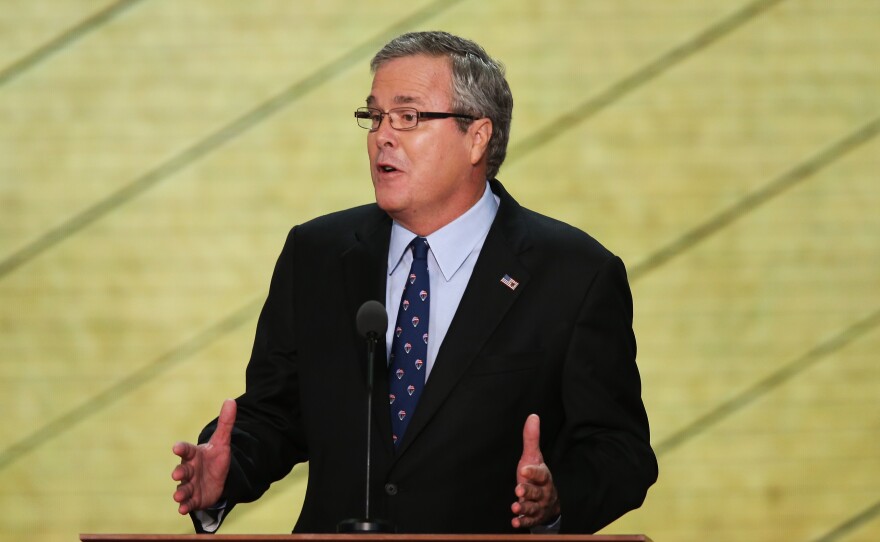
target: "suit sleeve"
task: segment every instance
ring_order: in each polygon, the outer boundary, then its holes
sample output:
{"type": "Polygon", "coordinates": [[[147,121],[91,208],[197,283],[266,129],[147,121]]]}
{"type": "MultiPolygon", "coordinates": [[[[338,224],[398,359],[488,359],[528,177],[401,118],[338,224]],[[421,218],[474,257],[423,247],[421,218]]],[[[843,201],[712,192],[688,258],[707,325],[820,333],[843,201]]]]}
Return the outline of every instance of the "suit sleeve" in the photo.
{"type": "MultiPolygon", "coordinates": [[[[232,436],[232,460],[223,495],[226,502],[224,518],[237,503],[254,501],[262,495],[272,483],[287,475],[295,464],[309,459],[300,410],[294,289],[296,277],[296,260],[295,249],[296,227],[290,233],[274,270],[269,293],[259,318],[252,354],[246,372],[246,392],[236,399],[238,409],[232,436]]],[[[200,433],[199,442],[206,442],[216,429],[216,418],[200,433]]]]}
{"type": "Polygon", "coordinates": [[[562,511],[561,532],[595,532],[643,502],[648,488],[657,478],[657,462],[650,445],[648,420],[641,398],[641,384],[636,362],[636,343],[632,328],[632,299],[623,264],[618,257],[611,257],[600,267],[584,297],[568,348],[563,368],[562,400],[566,420],[555,444],[550,465],[559,494],[562,511]]]}

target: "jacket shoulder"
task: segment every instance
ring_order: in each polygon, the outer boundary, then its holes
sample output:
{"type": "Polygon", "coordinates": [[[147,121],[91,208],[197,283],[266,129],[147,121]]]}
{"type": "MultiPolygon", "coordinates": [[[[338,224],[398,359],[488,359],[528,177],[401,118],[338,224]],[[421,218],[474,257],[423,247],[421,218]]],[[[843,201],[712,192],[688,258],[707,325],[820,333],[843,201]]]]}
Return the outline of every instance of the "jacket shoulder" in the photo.
{"type": "Polygon", "coordinates": [[[528,238],[532,247],[540,252],[546,253],[548,257],[576,258],[574,259],[584,258],[597,262],[602,262],[617,257],[613,253],[597,240],[583,230],[562,221],[525,208],[521,208],[521,217],[528,232],[528,238]]]}
{"type": "Polygon", "coordinates": [[[368,233],[391,221],[388,217],[377,205],[373,203],[335,212],[314,218],[295,226],[291,229],[290,236],[296,236],[297,243],[313,243],[330,245],[338,243],[349,243],[357,238],[358,233],[364,232],[368,233]]]}
{"type": "Polygon", "coordinates": [[[531,252],[543,258],[561,258],[561,262],[584,259],[596,263],[600,263],[617,257],[597,240],[582,230],[560,220],[552,218],[522,206],[510,195],[499,181],[493,180],[491,184],[492,190],[499,196],[501,203],[497,220],[498,226],[516,249],[531,252]]]}

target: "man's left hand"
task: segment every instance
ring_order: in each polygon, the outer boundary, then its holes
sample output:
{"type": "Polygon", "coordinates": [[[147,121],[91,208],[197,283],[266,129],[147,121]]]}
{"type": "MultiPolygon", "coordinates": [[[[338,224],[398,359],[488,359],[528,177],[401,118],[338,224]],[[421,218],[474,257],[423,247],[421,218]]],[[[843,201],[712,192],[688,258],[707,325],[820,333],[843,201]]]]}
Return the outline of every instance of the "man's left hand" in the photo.
{"type": "Polygon", "coordinates": [[[536,414],[531,414],[526,420],[523,431],[523,453],[517,467],[515,494],[518,500],[512,504],[511,509],[515,516],[511,521],[513,528],[530,528],[553,522],[560,516],[560,506],[558,495],[549,468],[544,462],[540,447],[540,420],[536,414]]]}

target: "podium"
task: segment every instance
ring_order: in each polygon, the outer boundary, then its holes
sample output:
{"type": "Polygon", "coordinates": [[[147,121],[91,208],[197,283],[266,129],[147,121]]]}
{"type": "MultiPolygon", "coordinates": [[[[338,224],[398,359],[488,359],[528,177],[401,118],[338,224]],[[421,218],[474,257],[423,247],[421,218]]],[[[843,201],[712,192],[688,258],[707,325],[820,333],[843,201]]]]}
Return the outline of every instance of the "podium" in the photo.
{"type": "Polygon", "coordinates": [[[296,542],[303,541],[348,542],[354,541],[367,542],[506,542],[513,540],[529,542],[652,542],[646,535],[583,535],[487,534],[348,534],[300,534],[278,535],[199,535],[195,534],[179,535],[143,534],[80,534],[81,542],[220,542],[296,542]]]}

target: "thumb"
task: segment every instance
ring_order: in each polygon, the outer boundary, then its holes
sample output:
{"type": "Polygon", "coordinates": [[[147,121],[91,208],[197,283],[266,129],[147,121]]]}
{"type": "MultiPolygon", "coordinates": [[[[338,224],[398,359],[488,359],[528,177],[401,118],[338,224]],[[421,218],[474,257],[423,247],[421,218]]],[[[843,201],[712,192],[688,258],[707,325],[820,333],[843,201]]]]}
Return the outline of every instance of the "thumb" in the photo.
{"type": "Polygon", "coordinates": [[[530,414],[524,424],[523,433],[523,453],[519,463],[521,467],[526,465],[543,463],[543,457],[540,448],[540,421],[539,416],[535,414],[530,414]]]}
{"type": "Polygon", "coordinates": [[[226,399],[223,404],[218,418],[217,427],[209,442],[215,446],[228,446],[231,441],[231,433],[236,418],[237,408],[236,402],[232,399],[226,399]]]}

